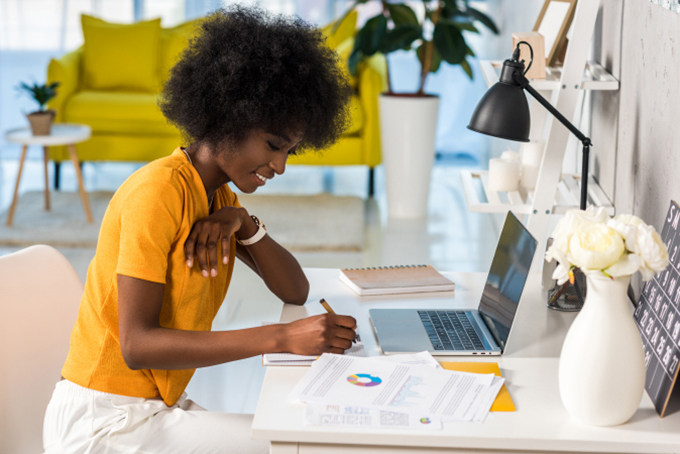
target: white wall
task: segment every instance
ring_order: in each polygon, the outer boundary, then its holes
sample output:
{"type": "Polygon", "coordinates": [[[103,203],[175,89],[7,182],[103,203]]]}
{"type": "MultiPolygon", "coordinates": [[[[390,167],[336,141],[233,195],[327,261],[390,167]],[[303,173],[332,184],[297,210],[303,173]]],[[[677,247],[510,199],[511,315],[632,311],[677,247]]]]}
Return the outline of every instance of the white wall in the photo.
{"type": "Polygon", "coordinates": [[[634,213],[661,230],[671,199],[680,200],[680,72],[680,15],[644,0],[602,0],[601,18],[596,31],[596,56],[620,81],[619,93],[602,94],[594,99],[592,120],[595,164],[594,168],[607,192],[612,194],[618,213],[634,213]]]}

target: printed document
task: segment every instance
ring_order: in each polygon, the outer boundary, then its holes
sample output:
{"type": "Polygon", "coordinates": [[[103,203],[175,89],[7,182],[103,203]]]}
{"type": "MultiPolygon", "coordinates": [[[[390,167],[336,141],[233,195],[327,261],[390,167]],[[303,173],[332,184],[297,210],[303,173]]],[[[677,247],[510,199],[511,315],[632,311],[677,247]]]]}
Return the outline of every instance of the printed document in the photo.
{"type": "Polygon", "coordinates": [[[344,426],[381,428],[415,429],[426,430],[438,430],[442,428],[440,418],[413,414],[393,412],[368,408],[329,404],[307,403],[306,408],[305,423],[309,425],[344,426]]]}
{"type": "Polygon", "coordinates": [[[291,393],[291,398],[299,401],[370,408],[384,411],[433,416],[462,421],[473,421],[478,413],[487,413],[493,401],[489,396],[489,390],[494,382],[494,374],[475,374],[437,369],[430,366],[402,364],[388,361],[339,355],[324,354],[317,360],[291,393]]]}

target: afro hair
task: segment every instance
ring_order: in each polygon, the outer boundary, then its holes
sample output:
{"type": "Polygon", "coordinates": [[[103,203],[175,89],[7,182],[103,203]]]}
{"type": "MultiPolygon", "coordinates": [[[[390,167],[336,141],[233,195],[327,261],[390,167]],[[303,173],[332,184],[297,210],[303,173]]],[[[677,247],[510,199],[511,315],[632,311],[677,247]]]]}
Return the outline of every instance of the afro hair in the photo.
{"type": "Polygon", "coordinates": [[[258,8],[236,5],[213,13],[201,22],[200,32],[189,44],[174,67],[159,99],[159,106],[168,121],[177,126],[187,141],[205,142],[214,147],[225,141],[240,143],[252,130],[259,129],[276,134],[303,133],[302,150],[322,150],[336,142],[349,124],[349,102],[352,92],[335,52],[326,45],[325,37],[319,29],[297,17],[273,15],[258,8]]]}

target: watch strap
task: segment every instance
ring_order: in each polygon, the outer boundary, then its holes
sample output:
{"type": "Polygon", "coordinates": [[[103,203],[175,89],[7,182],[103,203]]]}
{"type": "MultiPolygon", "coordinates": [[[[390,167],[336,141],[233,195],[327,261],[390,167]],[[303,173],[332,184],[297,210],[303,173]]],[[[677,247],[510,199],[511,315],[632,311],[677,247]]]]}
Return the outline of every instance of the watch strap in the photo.
{"type": "Polygon", "coordinates": [[[256,216],[252,215],[249,217],[251,217],[255,223],[257,225],[258,229],[254,235],[246,239],[242,239],[236,238],[237,243],[243,246],[248,246],[256,243],[262,239],[266,234],[266,227],[256,216]]]}

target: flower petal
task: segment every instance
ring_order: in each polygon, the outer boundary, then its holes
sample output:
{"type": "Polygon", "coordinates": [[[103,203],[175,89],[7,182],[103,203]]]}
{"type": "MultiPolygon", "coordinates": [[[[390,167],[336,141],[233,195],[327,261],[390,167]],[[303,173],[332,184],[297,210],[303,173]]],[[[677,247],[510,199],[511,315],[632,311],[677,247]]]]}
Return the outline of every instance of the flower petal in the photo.
{"type": "Polygon", "coordinates": [[[608,268],[604,270],[604,272],[614,277],[627,276],[634,274],[640,267],[642,263],[640,257],[635,254],[623,254],[619,260],[614,264],[608,268]]]}

